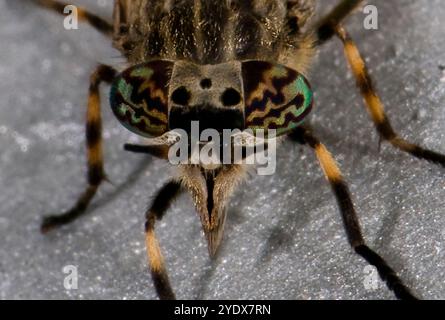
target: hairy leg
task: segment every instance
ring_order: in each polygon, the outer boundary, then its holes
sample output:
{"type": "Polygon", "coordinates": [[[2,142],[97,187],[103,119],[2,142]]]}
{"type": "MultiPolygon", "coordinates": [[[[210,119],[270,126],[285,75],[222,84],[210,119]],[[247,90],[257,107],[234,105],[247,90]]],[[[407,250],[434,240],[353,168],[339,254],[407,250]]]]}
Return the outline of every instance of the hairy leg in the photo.
{"type": "MultiPolygon", "coordinates": [[[[77,9],[78,17],[79,21],[83,21],[88,23],[100,32],[108,36],[112,36],[113,28],[110,23],[94,14],[91,13],[84,8],[78,7],[77,9]]],[[[58,1],[52,0],[30,0],[38,5],[58,13],[60,14],[64,14],[64,8],[71,4],[58,1]]]]}
{"type": "Polygon", "coordinates": [[[45,217],[41,226],[41,231],[45,233],[56,227],[70,223],[78,217],[85,213],[87,208],[97,191],[100,184],[106,177],[103,166],[102,137],[102,126],[100,106],[99,86],[101,82],[111,83],[116,74],[114,69],[105,65],[100,65],[91,76],[90,83],[88,103],[86,130],[87,155],[88,159],[88,185],[86,189],[79,198],[75,205],[71,209],[59,215],[45,217]]]}
{"type": "Polygon", "coordinates": [[[308,128],[300,128],[291,134],[290,138],[295,141],[300,143],[309,145],[315,152],[326,178],[330,184],[337,201],[339,207],[347,237],[352,248],[369,263],[376,267],[380,276],[386,283],[389,289],[393,291],[397,298],[402,299],[417,299],[404,284],[394,271],[385,261],[382,257],[367,246],[363,237],[359,222],[348,187],[335,160],[326,148],[311,132],[308,128]]]}
{"type": "Polygon", "coordinates": [[[369,74],[365,63],[359,51],[351,38],[344,28],[339,25],[336,29],[336,33],[343,43],[346,57],[356,79],[358,86],[365,101],[367,109],[381,138],[388,141],[393,146],[418,158],[424,159],[438,164],[445,167],[445,155],[423,148],[400,137],[394,130],[384,110],[383,104],[378,95],[369,74]]]}
{"type": "Polygon", "coordinates": [[[324,17],[317,23],[315,25],[314,29],[309,32],[315,33],[316,37],[316,44],[321,45],[335,35],[335,30],[338,25],[364,2],[363,0],[342,0],[329,14],[324,17]]]}
{"type": "Polygon", "coordinates": [[[163,159],[168,159],[169,146],[153,146],[147,145],[129,144],[125,144],[124,146],[124,150],[129,152],[145,154],[151,155],[158,158],[163,159]]]}
{"type": "Polygon", "coordinates": [[[152,277],[159,298],[163,300],[168,299],[175,299],[175,295],[171,287],[165,265],[163,256],[154,230],[156,221],[161,220],[175,198],[181,192],[181,186],[179,182],[171,181],[165,185],[159,190],[146,214],[146,222],[145,227],[147,252],[149,260],[149,264],[152,277]]]}

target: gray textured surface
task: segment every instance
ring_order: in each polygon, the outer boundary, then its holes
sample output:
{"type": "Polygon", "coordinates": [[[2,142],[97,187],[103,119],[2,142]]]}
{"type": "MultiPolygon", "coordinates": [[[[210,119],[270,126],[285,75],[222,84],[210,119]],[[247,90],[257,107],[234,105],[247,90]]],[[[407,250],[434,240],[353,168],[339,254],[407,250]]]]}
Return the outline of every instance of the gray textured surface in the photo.
{"type": "MultiPolygon", "coordinates": [[[[143,214],[151,195],[169,178],[168,164],[142,156],[122,152],[122,143],[137,140],[116,121],[104,100],[106,170],[114,184],[103,186],[88,216],[48,236],[39,235],[40,218],[47,212],[58,212],[70,206],[84,186],[84,167],[83,122],[89,73],[98,62],[115,63],[120,61],[106,39],[83,25],[79,31],[64,31],[61,17],[15,1],[0,0],[0,147],[0,299],[7,299],[94,299],[151,299],[156,297],[146,266],[143,227],[143,214]],[[64,290],[62,267],[70,264],[79,266],[79,290],[64,290]]],[[[392,295],[380,281],[378,291],[366,291],[363,285],[365,263],[348,247],[335,201],[310,150],[286,144],[281,149],[277,173],[271,177],[253,177],[235,194],[229,214],[224,242],[215,262],[210,262],[198,219],[188,195],[182,196],[159,226],[158,231],[173,285],[179,298],[226,298],[370,299],[393,299],[392,295]]],[[[316,106],[312,118],[318,134],[336,156],[349,182],[366,238],[372,246],[386,258],[418,296],[431,299],[445,299],[445,200],[444,170],[395,151],[385,144],[378,153],[378,141],[344,61],[341,46],[335,41],[324,47],[314,65],[311,81],[316,93],[316,106]]],[[[367,60],[394,126],[406,137],[438,151],[445,152],[445,83],[439,65],[445,65],[445,2],[441,0],[399,0],[395,1],[378,1],[380,29],[376,32],[363,30],[361,13],[349,19],[347,24],[367,60]]],[[[77,1],[106,16],[111,14],[111,1],[86,1],[77,1]]]]}

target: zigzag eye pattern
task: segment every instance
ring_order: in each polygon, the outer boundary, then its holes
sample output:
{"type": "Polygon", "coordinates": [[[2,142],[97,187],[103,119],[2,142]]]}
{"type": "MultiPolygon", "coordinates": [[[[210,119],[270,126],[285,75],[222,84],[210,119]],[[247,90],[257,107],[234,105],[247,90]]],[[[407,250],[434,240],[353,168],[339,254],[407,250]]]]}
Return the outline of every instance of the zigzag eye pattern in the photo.
{"type": "Polygon", "coordinates": [[[277,135],[282,135],[297,127],[311,110],[313,102],[313,94],[309,84],[305,77],[294,70],[278,64],[274,64],[263,61],[247,61],[242,64],[242,74],[245,102],[245,124],[247,128],[254,129],[273,129],[277,130],[277,135]]]}
{"type": "Polygon", "coordinates": [[[131,131],[137,134],[148,137],[161,135],[168,130],[168,85],[173,67],[173,63],[168,61],[157,60],[135,66],[126,70],[117,77],[113,83],[110,95],[110,104],[115,115],[124,126],[131,131]]]}

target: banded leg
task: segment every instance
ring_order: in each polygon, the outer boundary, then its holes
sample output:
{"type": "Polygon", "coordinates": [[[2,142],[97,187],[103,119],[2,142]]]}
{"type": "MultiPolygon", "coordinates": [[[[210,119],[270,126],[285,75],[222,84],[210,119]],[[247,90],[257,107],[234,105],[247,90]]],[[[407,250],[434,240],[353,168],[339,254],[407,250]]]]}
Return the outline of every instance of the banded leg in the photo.
{"type": "Polygon", "coordinates": [[[346,57],[356,79],[358,86],[365,101],[367,109],[381,138],[390,142],[393,146],[418,158],[424,159],[438,164],[445,167],[445,155],[425,149],[402,138],[394,131],[388,118],[384,110],[383,104],[375,89],[371,78],[369,74],[365,63],[358,49],[349,35],[342,26],[337,26],[336,33],[343,43],[346,57]]]}
{"type": "Polygon", "coordinates": [[[330,184],[337,201],[342,217],[343,223],[349,243],[356,253],[363,257],[368,263],[376,267],[380,276],[386,283],[388,288],[393,291],[398,299],[417,299],[403,283],[392,268],[387,264],[383,258],[367,246],[363,238],[360,225],[354,207],[348,187],[342,176],[341,172],[330,152],[326,148],[317,138],[313,136],[309,129],[305,128],[300,128],[291,134],[291,139],[302,144],[307,144],[314,150],[326,178],[330,184]]]}
{"type": "Polygon", "coordinates": [[[145,233],[146,231],[146,245],[150,269],[155,288],[160,299],[165,300],[170,300],[175,299],[175,295],[171,287],[165,265],[164,260],[154,229],[156,220],[161,220],[175,198],[180,193],[181,187],[180,182],[172,181],[165,185],[161,190],[159,190],[146,214],[145,233]]]}
{"type": "Polygon", "coordinates": [[[331,12],[320,20],[315,26],[315,30],[310,31],[315,32],[316,38],[316,44],[321,45],[332,37],[335,33],[336,27],[349,15],[365,1],[362,0],[342,0],[331,12]]]}
{"type": "Polygon", "coordinates": [[[129,144],[125,144],[124,146],[124,150],[130,152],[137,153],[148,154],[161,159],[168,159],[169,146],[151,146],[145,145],[129,144]]]}
{"type": "MultiPolygon", "coordinates": [[[[94,14],[91,13],[85,9],[77,6],[78,17],[79,21],[83,21],[88,23],[100,32],[108,36],[112,36],[113,28],[110,23],[94,14]]],[[[64,8],[71,4],[61,2],[54,0],[30,0],[38,5],[58,13],[60,14],[64,14],[64,8]]]]}
{"type": "Polygon", "coordinates": [[[45,217],[40,228],[43,234],[54,228],[71,222],[84,213],[97,191],[100,184],[106,177],[103,167],[102,136],[102,126],[100,106],[99,86],[101,82],[111,83],[116,74],[114,69],[105,65],[100,65],[91,76],[90,81],[87,116],[86,131],[87,154],[88,160],[88,186],[79,198],[75,205],[69,210],[60,215],[45,217]]]}

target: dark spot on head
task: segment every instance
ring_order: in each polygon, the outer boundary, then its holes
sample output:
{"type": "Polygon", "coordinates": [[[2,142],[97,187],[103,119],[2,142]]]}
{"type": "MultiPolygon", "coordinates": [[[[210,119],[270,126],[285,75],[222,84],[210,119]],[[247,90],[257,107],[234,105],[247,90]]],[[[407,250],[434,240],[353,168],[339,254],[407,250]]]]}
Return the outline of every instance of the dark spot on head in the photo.
{"type": "Polygon", "coordinates": [[[221,100],[224,106],[234,106],[240,103],[241,99],[241,97],[240,93],[236,90],[232,88],[230,88],[225,90],[221,97],[221,100]]]}
{"type": "Polygon", "coordinates": [[[188,104],[190,100],[191,97],[189,92],[184,86],[178,88],[172,93],[171,98],[174,103],[183,106],[188,104]]]}
{"type": "Polygon", "coordinates": [[[208,89],[212,87],[212,83],[211,79],[207,78],[201,80],[200,85],[203,89],[208,89]]]}

